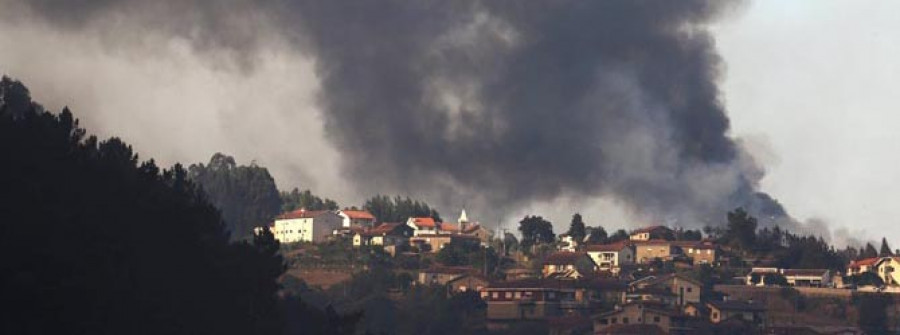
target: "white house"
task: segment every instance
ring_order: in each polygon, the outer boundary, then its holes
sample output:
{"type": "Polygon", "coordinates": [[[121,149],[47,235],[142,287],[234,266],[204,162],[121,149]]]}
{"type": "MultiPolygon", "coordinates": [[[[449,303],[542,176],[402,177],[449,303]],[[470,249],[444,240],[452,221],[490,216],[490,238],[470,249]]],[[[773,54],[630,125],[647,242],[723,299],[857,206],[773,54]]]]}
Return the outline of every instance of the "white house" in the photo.
{"type": "Polygon", "coordinates": [[[362,210],[348,210],[341,210],[337,213],[342,219],[342,227],[347,228],[353,226],[368,227],[372,227],[376,219],[370,212],[362,210]]]}
{"type": "Polygon", "coordinates": [[[599,270],[617,272],[621,265],[630,264],[634,264],[635,260],[635,250],[634,246],[628,243],[620,242],[619,243],[596,245],[589,245],[585,246],[585,251],[598,266],[599,270]]]}
{"type": "Polygon", "coordinates": [[[813,287],[824,287],[831,286],[831,271],[826,269],[789,269],[767,268],[752,268],[750,273],[745,276],[746,284],[752,286],[766,286],[766,277],[780,275],[784,277],[788,285],[792,286],[813,287]]]}
{"type": "Polygon", "coordinates": [[[413,229],[414,236],[418,236],[421,234],[438,234],[439,226],[432,217],[411,217],[407,220],[406,225],[413,229]]]}
{"type": "Polygon", "coordinates": [[[335,213],[330,211],[308,211],[304,209],[294,211],[282,214],[276,218],[272,231],[276,239],[283,243],[302,242],[319,242],[323,241],[332,235],[333,231],[341,227],[342,223],[342,217],[335,213]]]}

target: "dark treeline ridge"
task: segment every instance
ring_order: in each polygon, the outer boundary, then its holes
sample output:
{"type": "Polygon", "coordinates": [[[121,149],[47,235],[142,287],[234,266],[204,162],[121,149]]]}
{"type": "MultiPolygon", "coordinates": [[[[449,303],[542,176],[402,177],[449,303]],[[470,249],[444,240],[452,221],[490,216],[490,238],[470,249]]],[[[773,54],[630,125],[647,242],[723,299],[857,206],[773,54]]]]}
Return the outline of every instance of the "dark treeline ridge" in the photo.
{"type": "Polygon", "coordinates": [[[408,197],[404,198],[398,195],[393,198],[386,195],[377,195],[365,201],[363,208],[371,213],[381,222],[404,222],[410,217],[431,217],[440,222],[442,221],[440,214],[426,203],[415,200],[408,197]]]}
{"type": "Polygon", "coordinates": [[[0,154],[4,158],[0,168],[0,303],[4,312],[0,318],[0,334],[280,334],[285,314],[307,309],[299,302],[281,303],[277,297],[277,279],[285,269],[272,233],[265,231],[248,242],[231,243],[218,211],[188,178],[188,171],[179,165],[162,170],[151,160],[141,162],[130,146],[115,137],[104,141],[87,135],[67,107],[55,116],[32,101],[27,87],[4,76],[0,84],[0,154]]]}
{"type": "Polygon", "coordinates": [[[252,164],[248,166],[238,166],[235,162],[234,158],[217,152],[210,160],[208,164],[193,164],[188,169],[191,180],[199,184],[205,192],[210,202],[221,211],[226,227],[233,239],[242,240],[248,239],[252,236],[254,228],[264,225],[278,214],[282,205],[282,201],[273,179],[266,168],[252,164]]]}

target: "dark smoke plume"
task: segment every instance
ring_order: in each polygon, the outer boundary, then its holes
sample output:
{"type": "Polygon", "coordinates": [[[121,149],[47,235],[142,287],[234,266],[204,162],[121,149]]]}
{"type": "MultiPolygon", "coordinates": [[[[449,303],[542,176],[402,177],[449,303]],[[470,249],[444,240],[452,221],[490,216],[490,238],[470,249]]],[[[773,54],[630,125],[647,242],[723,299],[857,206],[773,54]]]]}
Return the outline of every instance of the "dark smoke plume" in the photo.
{"type": "Polygon", "coordinates": [[[274,32],[314,60],[321,87],[319,99],[329,139],[342,152],[345,173],[358,183],[362,192],[412,193],[452,204],[503,211],[522,205],[561,197],[614,197],[638,212],[690,226],[721,222],[725,211],[742,205],[766,221],[790,221],[782,206],[756,188],[764,172],[729,134],[729,123],[717,85],[724,68],[707,25],[735,5],[725,1],[257,1],[29,1],[29,9],[65,28],[97,27],[98,17],[137,17],[138,26],[191,40],[198,49],[245,55],[264,42],[261,32],[274,32]]]}

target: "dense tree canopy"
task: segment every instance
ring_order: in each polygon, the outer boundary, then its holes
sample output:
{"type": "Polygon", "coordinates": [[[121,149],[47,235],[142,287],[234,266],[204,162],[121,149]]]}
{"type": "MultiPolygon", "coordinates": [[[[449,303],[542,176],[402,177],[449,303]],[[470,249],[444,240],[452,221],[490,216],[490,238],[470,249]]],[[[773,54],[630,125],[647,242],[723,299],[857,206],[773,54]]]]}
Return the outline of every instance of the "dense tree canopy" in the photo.
{"type": "Polygon", "coordinates": [[[440,222],[442,220],[438,212],[426,203],[415,200],[408,197],[404,198],[397,196],[391,198],[385,195],[376,195],[365,202],[363,208],[373,214],[379,222],[404,222],[410,217],[431,217],[440,222]]]}
{"type": "Polygon", "coordinates": [[[151,160],[141,162],[130,146],[115,138],[102,141],[87,135],[67,108],[57,115],[45,112],[31,101],[26,87],[5,77],[0,82],[0,155],[5,158],[0,166],[0,272],[0,306],[5,311],[0,317],[0,329],[9,334],[280,334],[275,279],[284,271],[272,234],[265,232],[252,242],[229,243],[220,215],[188,178],[188,172],[179,165],[163,171],[151,160]]]}
{"type": "Polygon", "coordinates": [[[555,240],[552,223],[539,216],[525,216],[520,222],[519,230],[522,237],[519,243],[522,247],[527,249],[536,244],[545,243],[553,243],[555,240]]]}
{"type": "Polygon", "coordinates": [[[282,203],[281,212],[288,212],[303,208],[310,210],[336,210],[339,208],[337,203],[333,200],[316,196],[309,190],[300,191],[298,188],[294,188],[291,192],[281,192],[280,195],[282,203]]]}
{"type": "Polygon", "coordinates": [[[248,166],[237,166],[233,157],[217,153],[212,156],[208,165],[201,164],[191,165],[189,169],[189,175],[191,179],[200,185],[207,195],[209,200],[220,210],[228,231],[234,239],[246,239],[252,236],[254,228],[268,224],[279,212],[281,205],[281,200],[274,180],[266,168],[252,164],[248,166]]]}
{"type": "Polygon", "coordinates": [[[600,226],[594,227],[587,227],[587,243],[596,244],[601,244],[606,243],[608,239],[608,235],[604,227],[600,226]]]}

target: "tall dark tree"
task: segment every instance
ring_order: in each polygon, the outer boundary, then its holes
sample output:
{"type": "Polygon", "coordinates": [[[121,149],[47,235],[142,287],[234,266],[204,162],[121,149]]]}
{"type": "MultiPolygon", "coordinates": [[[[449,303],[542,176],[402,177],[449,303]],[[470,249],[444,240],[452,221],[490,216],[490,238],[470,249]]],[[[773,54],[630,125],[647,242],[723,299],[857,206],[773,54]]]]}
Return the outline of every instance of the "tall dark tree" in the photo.
{"type": "Polygon", "coordinates": [[[301,191],[297,188],[295,188],[289,192],[281,192],[280,195],[282,203],[281,212],[288,212],[303,208],[309,210],[337,210],[339,207],[336,201],[326,198],[322,198],[313,194],[309,189],[301,191]]]}
{"type": "Polygon", "coordinates": [[[189,169],[191,179],[200,185],[207,195],[209,200],[221,211],[227,227],[233,239],[248,239],[252,236],[254,228],[266,225],[279,213],[281,206],[281,199],[273,179],[266,168],[252,164],[248,166],[238,166],[234,158],[220,153],[215,153],[207,165],[199,164],[191,165],[189,169]]]}
{"type": "Polygon", "coordinates": [[[595,244],[599,244],[606,243],[608,238],[607,232],[603,227],[598,225],[599,226],[588,228],[589,232],[587,238],[587,243],[595,244]]]}
{"type": "Polygon", "coordinates": [[[281,334],[275,281],[283,269],[270,235],[262,235],[256,243],[229,243],[220,214],[188,177],[188,173],[180,164],[163,171],[151,160],[141,162],[130,146],[116,138],[102,141],[87,135],[67,108],[57,115],[45,112],[32,102],[23,85],[4,77],[0,82],[0,157],[5,158],[0,166],[0,256],[0,313],[0,329],[9,334],[281,334]]]}
{"type": "Polygon", "coordinates": [[[622,229],[619,229],[612,234],[614,235],[609,236],[608,241],[608,243],[613,243],[621,241],[628,240],[630,236],[629,234],[626,230],[622,229]]]}
{"type": "Polygon", "coordinates": [[[867,243],[864,250],[862,251],[861,256],[863,258],[871,258],[878,257],[879,254],[877,249],[870,243],[867,243]]]}
{"type": "Polygon", "coordinates": [[[586,228],[581,215],[577,213],[573,215],[568,232],[567,233],[576,241],[580,243],[583,241],[586,235],[586,228]]]}
{"type": "Polygon", "coordinates": [[[886,239],[886,238],[883,237],[881,244],[880,251],[878,256],[881,257],[886,257],[893,256],[893,253],[886,239]]]}
{"type": "Polygon", "coordinates": [[[745,251],[752,249],[756,240],[757,219],[751,216],[742,208],[738,208],[727,214],[727,227],[723,239],[730,245],[745,251]]]}
{"type": "Polygon", "coordinates": [[[522,238],[519,243],[523,248],[527,249],[537,244],[544,243],[553,243],[555,240],[555,235],[553,231],[552,223],[539,216],[525,216],[520,222],[519,228],[522,238]]]}
{"type": "Polygon", "coordinates": [[[430,217],[440,222],[442,220],[438,212],[427,204],[407,197],[405,198],[398,196],[391,198],[385,195],[376,195],[365,202],[363,208],[371,213],[381,222],[404,222],[410,217],[430,217]]]}

